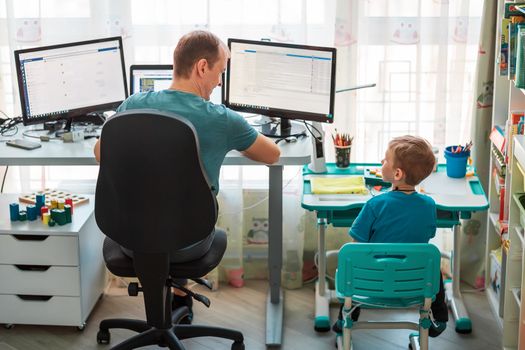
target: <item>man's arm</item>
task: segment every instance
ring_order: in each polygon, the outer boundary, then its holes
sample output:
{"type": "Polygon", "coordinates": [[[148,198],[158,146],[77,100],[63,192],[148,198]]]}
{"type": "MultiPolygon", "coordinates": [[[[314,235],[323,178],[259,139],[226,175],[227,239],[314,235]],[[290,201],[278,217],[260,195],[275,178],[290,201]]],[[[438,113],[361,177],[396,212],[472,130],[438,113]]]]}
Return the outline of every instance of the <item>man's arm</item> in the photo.
{"type": "Polygon", "coordinates": [[[280,150],[278,146],[269,138],[260,134],[258,134],[256,139],[252,145],[245,150],[240,153],[252,160],[268,164],[276,163],[279,159],[280,155],[280,150]]]}
{"type": "Polygon", "coordinates": [[[96,143],[94,147],[94,152],[95,158],[100,164],[100,138],[96,143]]]}

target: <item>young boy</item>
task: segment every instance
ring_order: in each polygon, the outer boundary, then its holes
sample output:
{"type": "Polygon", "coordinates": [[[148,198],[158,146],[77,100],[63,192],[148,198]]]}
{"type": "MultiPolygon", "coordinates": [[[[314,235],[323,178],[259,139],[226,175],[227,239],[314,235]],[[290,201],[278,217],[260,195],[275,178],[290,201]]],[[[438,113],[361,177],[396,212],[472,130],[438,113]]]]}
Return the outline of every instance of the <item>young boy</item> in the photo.
{"type": "MultiPolygon", "coordinates": [[[[436,208],[434,200],[428,196],[416,192],[415,187],[433,172],[435,160],[430,144],[422,138],[406,135],[391,140],[382,163],[382,174],[385,181],[392,183],[392,191],[371,198],[364,206],[350,229],[349,233],[353,240],[359,242],[382,243],[426,243],[435,236],[436,228],[436,208]]],[[[442,279],[440,278],[440,289],[431,307],[436,325],[432,325],[428,332],[431,337],[436,337],[445,330],[448,319],[448,313],[442,279]]],[[[356,308],[352,315],[354,321],[358,319],[360,309],[356,308]]],[[[341,326],[334,326],[336,333],[341,326]]]]}

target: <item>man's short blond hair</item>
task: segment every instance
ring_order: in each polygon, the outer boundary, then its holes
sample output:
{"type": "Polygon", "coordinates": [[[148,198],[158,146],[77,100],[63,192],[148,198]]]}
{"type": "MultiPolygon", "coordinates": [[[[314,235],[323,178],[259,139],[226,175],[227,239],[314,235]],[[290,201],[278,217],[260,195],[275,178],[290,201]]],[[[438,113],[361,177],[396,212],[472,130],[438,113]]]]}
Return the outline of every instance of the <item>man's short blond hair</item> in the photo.
{"type": "Polygon", "coordinates": [[[422,138],[416,136],[406,135],[404,136],[396,137],[389,142],[389,150],[393,157],[393,168],[400,168],[404,173],[406,177],[405,182],[409,185],[413,186],[417,185],[432,173],[435,163],[435,157],[433,153],[432,148],[429,142],[422,138]]]}
{"type": "Polygon", "coordinates": [[[215,35],[209,31],[199,30],[195,30],[184,35],[179,41],[174,51],[173,57],[174,73],[175,77],[189,78],[192,70],[195,63],[201,59],[206,59],[211,69],[220,57],[220,47],[228,54],[229,51],[227,46],[215,35]]]}

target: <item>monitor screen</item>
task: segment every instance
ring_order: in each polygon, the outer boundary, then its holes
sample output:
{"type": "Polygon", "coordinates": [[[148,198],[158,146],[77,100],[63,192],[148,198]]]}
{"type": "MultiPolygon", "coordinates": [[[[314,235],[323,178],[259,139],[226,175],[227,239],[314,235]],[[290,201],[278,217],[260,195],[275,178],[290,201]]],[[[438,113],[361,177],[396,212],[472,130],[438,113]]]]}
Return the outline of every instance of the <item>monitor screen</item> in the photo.
{"type": "Polygon", "coordinates": [[[85,116],[89,113],[114,109],[128,96],[127,91],[122,41],[121,37],[108,38],[36,48],[18,50],[14,51],[23,119],[25,125],[40,123],[47,121],[85,116]]]}
{"type": "MultiPolygon", "coordinates": [[[[134,94],[140,92],[157,91],[170,88],[172,81],[173,69],[173,65],[132,65],[130,68],[130,94],[134,94]]],[[[210,101],[215,104],[222,104],[222,97],[221,88],[217,87],[211,92],[210,101]]]]}
{"type": "Polygon", "coordinates": [[[172,82],[173,66],[171,65],[132,65],[130,68],[130,94],[134,94],[140,92],[157,91],[169,88],[172,82]]]}
{"type": "Polygon", "coordinates": [[[227,106],[238,111],[257,113],[267,116],[333,123],[335,92],[335,81],[336,49],[332,48],[235,39],[229,39],[228,44],[231,54],[227,69],[224,101],[227,106]]]}

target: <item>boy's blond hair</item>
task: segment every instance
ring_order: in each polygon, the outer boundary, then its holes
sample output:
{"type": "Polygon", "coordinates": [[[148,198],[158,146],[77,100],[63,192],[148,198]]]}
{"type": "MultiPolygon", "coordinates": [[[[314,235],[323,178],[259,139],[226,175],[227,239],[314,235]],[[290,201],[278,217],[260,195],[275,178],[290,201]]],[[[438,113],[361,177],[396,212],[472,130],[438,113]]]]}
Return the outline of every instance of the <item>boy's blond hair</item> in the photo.
{"type": "Polygon", "coordinates": [[[389,149],[393,157],[393,168],[399,168],[404,172],[406,184],[413,186],[417,185],[427,177],[430,175],[434,168],[435,162],[435,157],[433,153],[431,145],[424,139],[420,137],[408,135],[397,137],[389,141],[389,149]]]}

